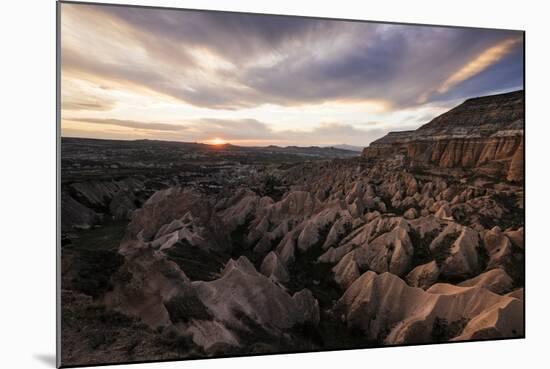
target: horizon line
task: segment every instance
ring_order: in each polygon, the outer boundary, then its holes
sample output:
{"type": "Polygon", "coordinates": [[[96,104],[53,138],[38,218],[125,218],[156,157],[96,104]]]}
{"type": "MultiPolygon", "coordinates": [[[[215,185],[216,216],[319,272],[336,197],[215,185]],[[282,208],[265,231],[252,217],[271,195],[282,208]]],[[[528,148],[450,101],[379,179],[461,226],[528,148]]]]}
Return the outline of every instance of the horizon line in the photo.
{"type": "Polygon", "coordinates": [[[368,146],[362,146],[343,143],[337,144],[301,145],[287,145],[285,146],[272,144],[263,146],[259,145],[238,145],[228,141],[220,144],[214,144],[205,142],[193,141],[183,141],[171,140],[157,139],[143,138],[139,139],[131,138],[126,139],[124,138],[98,138],[92,137],[70,136],[64,136],[60,135],[60,139],[77,139],[86,140],[109,141],[121,141],[130,142],[145,141],[169,143],[190,144],[204,145],[217,147],[228,146],[254,148],[263,148],[272,147],[287,148],[291,147],[306,148],[330,148],[348,151],[356,151],[354,150],[348,150],[337,147],[342,145],[359,148],[364,148],[368,146]]]}

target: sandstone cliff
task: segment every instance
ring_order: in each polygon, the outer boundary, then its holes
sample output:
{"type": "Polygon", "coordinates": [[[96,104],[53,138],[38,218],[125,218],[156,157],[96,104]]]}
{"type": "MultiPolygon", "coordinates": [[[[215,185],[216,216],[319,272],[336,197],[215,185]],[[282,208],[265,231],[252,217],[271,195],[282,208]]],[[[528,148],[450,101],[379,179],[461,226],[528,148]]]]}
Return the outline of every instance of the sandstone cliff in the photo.
{"type": "Polygon", "coordinates": [[[509,93],[469,99],[460,105],[441,115],[414,131],[391,132],[384,137],[371,143],[363,152],[364,158],[376,158],[400,154],[411,167],[424,167],[435,166],[441,168],[475,168],[481,173],[502,177],[510,181],[523,181],[524,94],[523,90],[509,93]]]}

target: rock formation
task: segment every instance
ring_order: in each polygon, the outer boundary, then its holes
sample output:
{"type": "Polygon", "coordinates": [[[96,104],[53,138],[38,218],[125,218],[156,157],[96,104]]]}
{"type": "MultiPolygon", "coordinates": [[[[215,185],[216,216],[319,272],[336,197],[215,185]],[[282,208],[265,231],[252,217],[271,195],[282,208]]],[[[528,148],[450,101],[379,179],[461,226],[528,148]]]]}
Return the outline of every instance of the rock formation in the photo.
{"type": "Polygon", "coordinates": [[[477,172],[498,175],[502,175],[510,181],[523,181],[523,161],[524,91],[517,91],[504,94],[470,99],[448,112],[441,115],[414,131],[393,132],[369,145],[363,152],[364,158],[377,158],[392,155],[399,155],[413,167],[425,167],[434,166],[444,168],[476,168],[477,172]]]}
{"type": "Polygon", "coordinates": [[[474,287],[460,287],[447,284],[436,284],[426,291],[409,286],[398,277],[390,273],[377,274],[369,271],[365,273],[348,288],[337,304],[336,309],[342,311],[343,318],[349,326],[357,327],[372,339],[388,344],[423,343],[436,341],[441,338],[447,340],[462,340],[475,338],[504,337],[523,334],[523,303],[517,298],[497,295],[484,288],[474,287]]]}

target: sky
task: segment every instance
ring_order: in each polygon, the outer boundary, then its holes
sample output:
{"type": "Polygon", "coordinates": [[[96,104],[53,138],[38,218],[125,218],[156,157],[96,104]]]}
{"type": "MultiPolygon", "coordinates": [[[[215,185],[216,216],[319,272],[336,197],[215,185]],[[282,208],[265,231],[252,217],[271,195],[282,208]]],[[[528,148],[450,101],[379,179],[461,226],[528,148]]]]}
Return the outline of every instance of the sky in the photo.
{"type": "Polygon", "coordinates": [[[341,144],[364,146],[392,131],[415,129],[468,98],[521,89],[523,85],[523,33],[514,31],[440,27],[340,21],[293,17],[76,4],[62,3],[61,8],[61,136],[115,139],[151,139],[258,146],[277,145],[319,146],[341,144]]]}

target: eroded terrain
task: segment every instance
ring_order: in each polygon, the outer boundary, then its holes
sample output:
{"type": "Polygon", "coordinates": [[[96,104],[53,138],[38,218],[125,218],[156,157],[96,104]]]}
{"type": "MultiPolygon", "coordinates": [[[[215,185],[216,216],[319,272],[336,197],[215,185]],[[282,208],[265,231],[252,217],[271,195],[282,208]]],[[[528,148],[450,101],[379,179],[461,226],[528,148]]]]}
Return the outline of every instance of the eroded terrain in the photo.
{"type": "MultiPolygon", "coordinates": [[[[63,320],[63,364],[94,363],[304,351],[404,344],[523,337],[524,235],[524,192],[518,150],[523,154],[517,123],[506,147],[484,154],[483,143],[497,142],[490,137],[507,137],[493,121],[484,127],[472,108],[490,115],[511,101],[500,98],[475,103],[482,108],[465,105],[469,118],[457,120],[486,128],[483,138],[467,137],[469,130],[462,130],[460,139],[449,134],[442,138],[422,136],[419,142],[375,142],[361,157],[333,149],[284,149],[191,148],[147,142],[133,143],[68,140],[63,141],[63,250],[63,320]],[[474,157],[469,162],[442,161],[448,155],[474,157]],[[459,139],[477,144],[456,144],[459,139]],[[447,145],[436,151],[431,145],[447,145]]],[[[521,114],[506,114],[515,121],[521,114]]]]}

